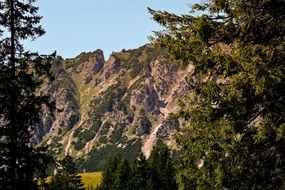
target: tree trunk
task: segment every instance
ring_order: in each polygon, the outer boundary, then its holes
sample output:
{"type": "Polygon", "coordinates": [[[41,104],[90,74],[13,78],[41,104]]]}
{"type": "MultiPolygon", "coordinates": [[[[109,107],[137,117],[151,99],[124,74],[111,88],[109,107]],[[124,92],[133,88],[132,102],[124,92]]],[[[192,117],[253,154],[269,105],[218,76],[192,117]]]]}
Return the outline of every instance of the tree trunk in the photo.
{"type": "Polygon", "coordinates": [[[17,119],[16,121],[17,115],[17,95],[16,84],[16,61],[15,56],[16,52],[15,43],[15,15],[14,4],[15,4],[14,0],[10,0],[9,2],[10,6],[11,16],[10,28],[11,40],[10,59],[12,80],[11,83],[11,112],[10,119],[11,125],[10,123],[11,131],[11,137],[10,135],[11,145],[10,151],[11,157],[11,185],[13,190],[17,190],[17,179],[16,181],[17,175],[17,158],[16,154],[17,144],[17,119]]]}

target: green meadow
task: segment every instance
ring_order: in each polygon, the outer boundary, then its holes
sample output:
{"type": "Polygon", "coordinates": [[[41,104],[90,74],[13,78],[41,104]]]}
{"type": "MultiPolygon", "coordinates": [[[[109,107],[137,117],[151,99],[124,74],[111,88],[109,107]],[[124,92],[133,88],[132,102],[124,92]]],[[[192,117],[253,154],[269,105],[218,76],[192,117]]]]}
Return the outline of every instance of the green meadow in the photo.
{"type": "Polygon", "coordinates": [[[90,172],[88,173],[82,173],[78,174],[82,177],[82,182],[84,183],[84,187],[87,189],[91,189],[92,186],[94,188],[100,184],[102,176],[102,173],[100,172],[90,172]]]}

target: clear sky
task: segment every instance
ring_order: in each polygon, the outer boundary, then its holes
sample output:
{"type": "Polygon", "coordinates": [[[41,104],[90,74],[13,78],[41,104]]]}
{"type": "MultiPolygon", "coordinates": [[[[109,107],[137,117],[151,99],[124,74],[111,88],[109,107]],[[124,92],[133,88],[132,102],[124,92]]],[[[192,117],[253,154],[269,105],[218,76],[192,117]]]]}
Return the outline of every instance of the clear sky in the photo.
{"type": "Polygon", "coordinates": [[[41,22],[46,31],[45,35],[31,42],[24,42],[27,49],[39,51],[42,54],[47,54],[57,50],[58,55],[68,58],[74,57],[84,51],[86,52],[98,49],[103,49],[106,60],[112,51],[120,51],[123,49],[133,49],[148,43],[147,36],[151,35],[153,30],[159,30],[159,26],[153,21],[147,11],[147,7],[159,10],[165,10],[179,14],[184,13],[188,13],[190,9],[189,6],[198,0],[37,0],[36,5],[40,7],[39,14],[44,17],[41,22]]]}

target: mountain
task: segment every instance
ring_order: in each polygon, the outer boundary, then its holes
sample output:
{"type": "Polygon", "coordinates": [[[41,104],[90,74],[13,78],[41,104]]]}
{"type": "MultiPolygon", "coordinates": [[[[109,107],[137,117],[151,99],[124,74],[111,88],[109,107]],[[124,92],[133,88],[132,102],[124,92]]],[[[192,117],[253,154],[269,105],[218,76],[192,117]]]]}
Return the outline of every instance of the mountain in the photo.
{"type": "Polygon", "coordinates": [[[105,61],[102,50],[97,50],[93,52],[83,53],[72,59],[64,59],[57,57],[54,61],[52,68],[56,80],[45,86],[40,91],[44,94],[49,94],[56,103],[57,111],[53,114],[47,109],[43,107],[42,120],[36,128],[35,141],[41,146],[47,145],[49,153],[60,157],[67,153],[72,155],[77,159],[77,163],[81,171],[89,171],[100,170],[105,159],[114,154],[120,153],[131,160],[141,149],[147,157],[158,138],[160,139],[172,148],[176,148],[172,135],[179,126],[179,122],[171,117],[171,113],[175,113],[179,109],[178,102],[188,95],[189,88],[187,77],[193,70],[191,66],[182,68],[171,62],[166,50],[148,44],[137,49],[131,50],[124,50],[111,54],[109,59],[105,61]]]}

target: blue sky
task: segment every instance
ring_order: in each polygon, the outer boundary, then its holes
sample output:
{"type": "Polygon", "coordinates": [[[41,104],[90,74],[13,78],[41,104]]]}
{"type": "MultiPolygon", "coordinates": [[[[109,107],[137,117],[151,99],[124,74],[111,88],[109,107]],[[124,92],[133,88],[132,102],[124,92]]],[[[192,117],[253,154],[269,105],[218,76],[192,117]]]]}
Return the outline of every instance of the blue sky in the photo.
{"type": "Polygon", "coordinates": [[[143,45],[148,42],[147,36],[151,35],[153,30],[159,30],[159,26],[153,21],[147,11],[147,7],[159,10],[165,10],[179,14],[189,12],[189,5],[198,0],[37,0],[36,5],[40,7],[39,14],[44,17],[41,22],[46,31],[45,35],[31,42],[25,42],[26,48],[34,51],[38,51],[42,54],[47,54],[57,50],[58,54],[66,58],[74,57],[82,52],[94,51],[99,48],[103,50],[106,60],[112,51],[120,51],[123,49],[132,49],[143,45]]]}

